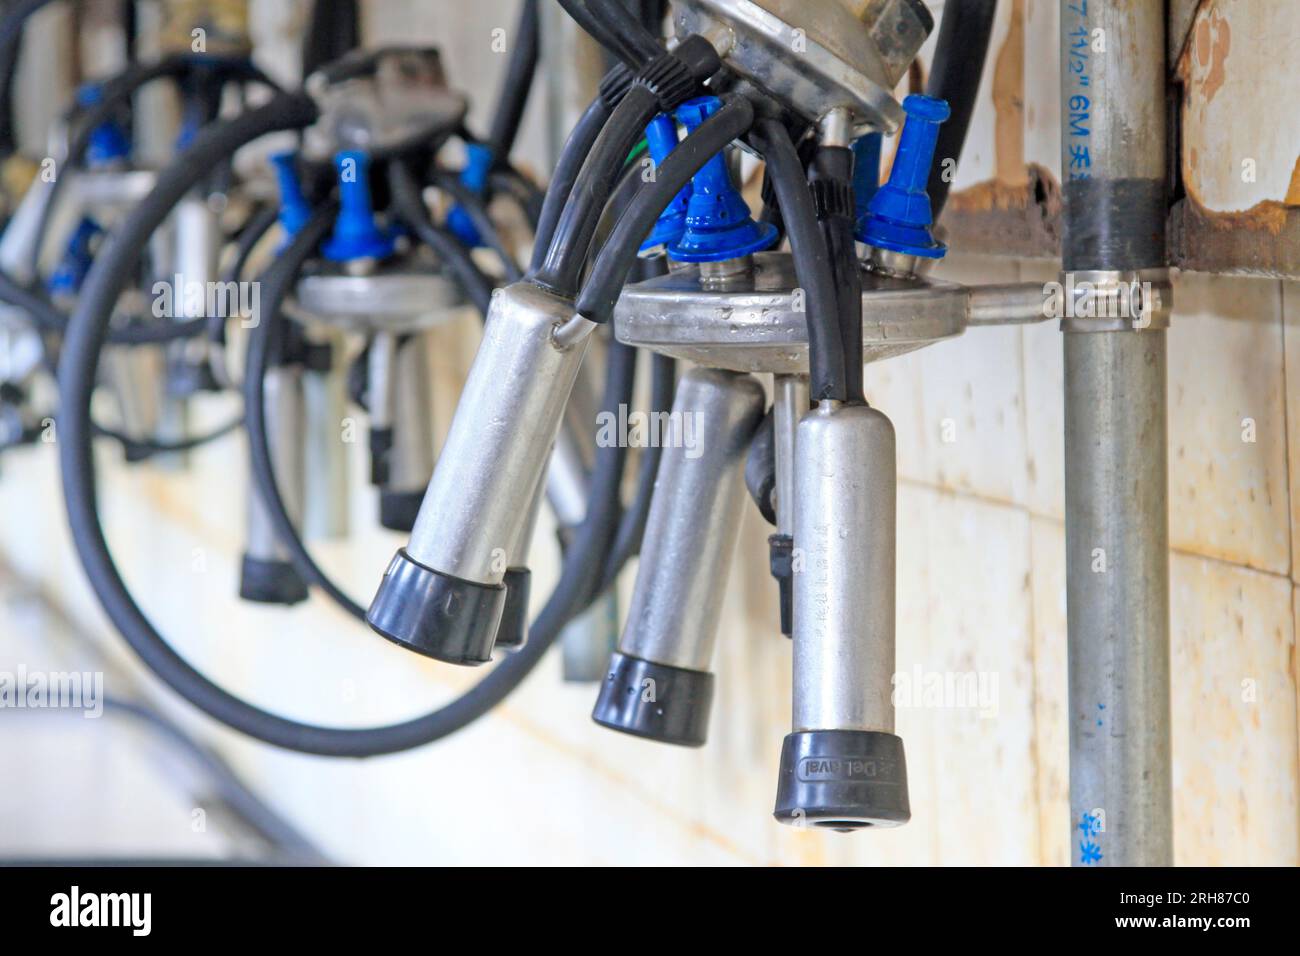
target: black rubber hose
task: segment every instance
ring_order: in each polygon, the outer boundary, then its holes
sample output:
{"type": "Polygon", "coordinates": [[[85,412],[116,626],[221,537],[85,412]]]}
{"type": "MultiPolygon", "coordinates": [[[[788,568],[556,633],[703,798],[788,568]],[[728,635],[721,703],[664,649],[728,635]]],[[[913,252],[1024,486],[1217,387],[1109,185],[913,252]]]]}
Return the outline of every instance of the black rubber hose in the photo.
{"type": "Polygon", "coordinates": [[[481,314],[486,316],[493,290],[493,283],[479,268],[469,251],[448,231],[434,225],[420,196],[419,188],[412,173],[400,160],[394,160],[387,165],[388,180],[393,207],[399,219],[448,266],[459,285],[481,314]]]}
{"type": "Polygon", "coordinates": [[[561,6],[576,23],[605,49],[623,62],[634,71],[640,68],[644,62],[635,51],[627,46],[622,37],[608,29],[604,22],[596,17],[590,8],[587,0],[559,0],[561,6]]]}
{"type": "Polygon", "coordinates": [[[488,144],[492,152],[494,166],[500,167],[507,163],[520,127],[529,94],[532,88],[540,53],[540,17],[538,0],[524,0],[514,33],[512,50],[488,138],[488,144]]]}
{"type": "MultiPolygon", "coordinates": [[[[18,45],[14,42],[20,39],[22,29],[27,18],[49,4],[52,0],[22,0],[14,5],[0,21],[0,49],[7,54],[11,51],[16,58],[18,52],[18,45]]],[[[9,64],[0,64],[7,70],[9,64]]]]}
{"type": "Polygon", "coordinates": [[[777,120],[765,118],[758,121],[758,136],[754,138],[763,152],[790,243],[797,281],[804,292],[809,352],[811,398],[815,402],[825,399],[845,400],[848,394],[845,356],[839,329],[837,296],[829,251],[819,223],[802,164],[785,127],[777,120]]]}
{"type": "Polygon", "coordinates": [[[577,294],[597,223],[630,151],[644,133],[645,126],[660,110],[658,97],[646,85],[634,84],[626,93],[601,131],[584,163],[561,214],[541,268],[536,273],[536,279],[559,295],[571,298],[577,294]]]}
{"type": "MultiPolygon", "coordinates": [[[[591,564],[599,568],[600,554],[578,544],[604,541],[619,509],[617,469],[597,467],[589,510],[562,571],[557,591],[532,628],[532,639],[463,696],[442,709],[412,720],[377,728],[355,729],[322,727],[294,721],[257,708],[219,688],[179,656],[145,616],[126,587],[109,551],[99,518],[90,435],[89,407],[95,369],[114,303],[142,245],[176,202],[215,165],[240,147],[266,133],[303,127],[313,120],[316,110],[306,96],[283,96],[260,109],[201,131],[191,148],[161,176],[152,193],[129,215],[94,264],[70,328],[59,375],[62,395],[60,457],[69,522],[86,573],[107,614],[142,661],[171,688],[206,714],[252,737],[288,749],[328,756],[367,757],[409,749],[448,735],[483,715],[513,690],[540,660],[581,598],[572,593],[587,582],[591,564]]],[[[619,448],[598,451],[598,465],[614,457],[619,448]]]]}
{"type": "MultiPolygon", "coordinates": [[[[278,221],[279,211],[273,204],[265,204],[256,208],[237,236],[234,255],[229,266],[223,276],[222,282],[239,281],[256,246],[278,221]]],[[[207,316],[207,328],[209,341],[219,343],[225,343],[225,317],[220,315],[207,316]]]]}
{"type": "Polygon", "coordinates": [[[534,274],[541,268],[551,244],[559,220],[584,163],[604,126],[611,116],[611,111],[602,96],[598,95],[588,106],[571,131],[565,143],[545,195],[535,234],[530,272],[534,274]]]}
{"type": "MultiPolygon", "coordinates": [[[[657,443],[643,449],[638,469],[636,488],[631,502],[623,513],[606,560],[597,594],[602,593],[612,585],[619,572],[630,558],[639,553],[646,527],[659,463],[662,456],[662,449],[657,443]]],[[[670,357],[656,353],[651,355],[651,384],[649,407],[651,414],[670,411],[674,401],[676,382],[676,361],[670,357]]]]}
{"type": "Polygon", "coordinates": [[[488,213],[484,199],[464,186],[457,177],[443,170],[435,170],[434,181],[437,187],[450,195],[467,214],[486,246],[492,250],[501,263],[507,280],[513,282],[523,277],[522,271],[488,213]]]}
{"type": "Polygon", "coordinates": [[[927,187],[931,202],[933,217],[937,221],[946,203],[951,186],[951,172],[945,179],[945,160],[959,161],[973,113],[988,49],[996,10],[996,0],[962,0],[945,4],[926,90],[927,95],[946,100],[951,110],[950,118],[941,125],[927,187]]]}
{"type": "Polygon", "coordinates": [[[744,464],[744,481],[748,492],[765,521],[772,525],[777,525],[775,494],[776,486],[775,411],[770,407],[752,439],[744,464]]]}
{"type": "Polygon", "coordinates": [[[518,205],[535,235],[540,222],[541,212],[545,199],[544,192],[515,168],[511,167],[490,172],[488,190],[489,196],[505,195],[518,205]]]}
{"type": "Polygon", "coordinates": [[[745,97],[739,97],[728,101],[693,132],[678,144],[659,167],[653,180],[642,185],[599,252],[575,305],[578,312],[592,321],[605,323],[610,316],[637,256],[639,248],[662,212],[699,169],[731,142],[749,130],[754,118],[753,106],[745,97]]]}
{"type": "Polygon", "coordinates": [[[293,567],[304,580],[320,588],[344,610],[358,620],[364,622],[366,609],[351,599],[323,572],[308,552],[289,515],[276,481],[266,427],[265,402],[265,376],[282,333],[282,309],[304,264],[331,230],[337,207],[329,205],[317,210],[260,277],[260,314],[258,323],[249,330],[243,392],[251,471],[255,491],[264,508],[278,541],[287,550],[293,567]]]}
{"type": "MultiPolygon", "coordinates": [[[[0,269],[0,301],[27,312],[37,329],[57,335],[63,334],[67,327],[67,317],[42,291],[24,286],[0,269]]],[[[120,345],[162,344],[195,335],[206,327],[207,318],[196,318],[180,322],[164,321],[138,323],[110,328],[107,338],[108,343],[120,345]]]]}
{"type": "Polygon", "coordinates": [[[244,418],[240,416],[206,433],[173,441],[166,441],[144,438],[134,438],[116,430],[99,425],[93,427],[97,436],[110,438],[120,443],[130,461],[138,461],[154,455],[176,453],[188,451],[212,442],[235,432],[244,422],[244,418]]]}
{"type": "Polygon", "coordinates": [[[308,77],[326,63],[332,62],[361,46],[361,26],[358,0],[314,0],[302,44],[301,76],[308,77]]]}
{"type": "MultiPolygon", "coordinates": [[[[70,123],[75,119],[76,134],[71,138],[64,166],[75,166],[81,163],[96,128],[109,119],[143,86],[161,78],[181,78],[201,65],[193,56],[173,55],[149,63],[134,64],[104,84],[100,101],[83,110],[74,110],[70,123]]],[[[52,183],[26,264],[28,273],[36,276],[41,253],[63,183],[67,177],[60,174],[52,183]]],[[[225,66],[221,69],[227,80],[240,80],[260,83],[277,92],[280,87],[250,63],[225,66]]]]}
{"type": "Polygon", "coordinates": [[[663,49],[658,40],[620,0],[586,0],[591,16],[635,58],[639,67],[662,53],[663,49]]]}
{"type": "Polygon", "coordinates": [[[858,402],[863,400],[862,283],[861,267],[857,255],[854,235],[855,217],[852,183],[854,156],[849,148],[841,146],[823,146],[816,153],[812,173],[813,187],[821,198],[820,223],[833,274],[838,328],[842,346],[845,375],[846,400],[858,402]]]}

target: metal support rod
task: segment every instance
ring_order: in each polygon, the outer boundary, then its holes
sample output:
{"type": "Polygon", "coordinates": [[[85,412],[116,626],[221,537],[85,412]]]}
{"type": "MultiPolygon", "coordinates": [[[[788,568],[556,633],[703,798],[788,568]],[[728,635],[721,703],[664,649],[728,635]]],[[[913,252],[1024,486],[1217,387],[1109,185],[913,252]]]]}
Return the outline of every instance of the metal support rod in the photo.
{"type": "Polygon", "coordinates": [[[794,472],[796,435],[799,422],[810,408],[809,380],[806,376],[790,375],[776,375],[774,379],[774,426],[775,446],[777,535],[794,536],[794,472]]]}
{"type": "MultiPolygon", "coordinates": [[[[1065,383],[1065,482],[1070,742],[1071,860],[1076,865],[1172,865],[1169,691],[1169,618],[1165,330],[1157,327],[1116,330],[1115,325],[1071,317],[1063,320],[1065,383]]],[[[1066,200],[1063,263],[1066,276],[1083,271],[1121,273],[1165,266],[1165,54],[1163,5],[1139,0],[1114,0],[1108,3],[1061,3],[1062,165],[1066,200]]]]}

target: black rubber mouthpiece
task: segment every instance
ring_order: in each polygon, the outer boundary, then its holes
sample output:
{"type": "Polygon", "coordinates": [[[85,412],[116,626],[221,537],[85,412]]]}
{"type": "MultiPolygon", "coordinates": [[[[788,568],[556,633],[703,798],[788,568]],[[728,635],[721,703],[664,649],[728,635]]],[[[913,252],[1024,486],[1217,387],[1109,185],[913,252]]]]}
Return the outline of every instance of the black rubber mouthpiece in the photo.
{"type": "Polygon", "coordinates": [[[675,745],[698,747],[705,744],[715,676],[711,673],[675,667],[614,652],[592,716],[598,724],[628,734],[675,745]]]}
{"type": "Polygon", "coordinates": [[[846,730],[816,730],[792,733],[785,737],[780,762],[780,773],[774,815],[779,822],[797,827],[808,826],[845,832],[872,827],[898,826],[911,819],[903,743],[899,736],[885,732],[846,730]]]}
{"type": "Polygon", "coordinates": [[[476,666],[489,661],[506,602],[507,588],[460,580],[423,566],[401,549],[394,555],[367,613],[366,622],[382,636],[416,653],[448,663],[476,666]]]}
{"type": "Polygon", "coordinates": [[[308,599],[308,587],[289,561],[264,560],[244,555],[241,562],[239,593],[240,598],[247,601],[265,604],[292,605],[308,599]]]}

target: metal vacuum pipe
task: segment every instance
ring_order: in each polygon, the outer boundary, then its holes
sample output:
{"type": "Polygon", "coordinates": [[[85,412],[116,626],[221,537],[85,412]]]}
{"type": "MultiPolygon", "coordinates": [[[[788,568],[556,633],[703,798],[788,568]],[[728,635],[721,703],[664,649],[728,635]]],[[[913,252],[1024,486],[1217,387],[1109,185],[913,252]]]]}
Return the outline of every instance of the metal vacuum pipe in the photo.
{"type": "Polygon", "coordinates": [[[505,570],[527,520],[594,324],[574,315],[572,302],[524,280],[494,293],[481,342],[408,543],[392,560],[368,613],[367,622],[380,634],[421,654],[452,663],[475,665],[489,661],[506,600],[505,570]]]}
{"type": "MultiPolygon", "coordinates": [[[[1068,301],[1063,319],[1065,384],[1065,483],[1068,624],[1071,845],[1074,865],[1172,865],[1169,687],[1169,620],[1165,321],[1123,314],[1100,318],[1068,301]]],[[[1064,276],[1121,284],[1165,267],[1165,5],[1141,0],[1086,3],[1061,2],[1062,162],[1065,198],[1064,276]]]]}
{"type": "Polygon", "coordinates": [[[780,822],[840,830],[901,825],[911,817],[903,742],[895,733],[892,682],[895,672],[896,452],[893,425],[884,414],[865,405],[824,401],[803,417],[798,426],[794,480],[793,667],[793,729],[783,743],[775,815],[780,822]]]}
{"type": "MultiPolygon", "coordinates": [[[[305,413],[302,373],[300,366],[279,365],[267,370],[264,385],[267,428],[276,480],[291,518],[296,524],[301,522],[305,485],[305,451],[303,441],[305,413]]],[[[306,599],[308,590],[276,536],[272,522],[255,488],[249,487],[246,545],[241,566],[240,597],[253,602],[291,605],[306,599]]]]}
{"type": "Polygon", "coordinates": [[[698,367],[681,376],[669,421],[677,436],[663,444],[627,626],[612,657],[592,717],[611,729],[668,743],[701,747],[706,738],[713,682],[710,668],[730,565],[737,544],[744,501],[743,467],[746,453],[764,412],[765,394],[754,376],[698,367]]]}
{"type": "Polygon", "coordinates": [[[389,530],[408,531],[412,529],[434,467],[435,457],[434,439],[432,382],[427,341],[424,334],[415,334],[397,344],[392,369],[391,393],[392,397],[391,447],[387,457],[386,479],[380,489],[380,524],[389,530]]]}

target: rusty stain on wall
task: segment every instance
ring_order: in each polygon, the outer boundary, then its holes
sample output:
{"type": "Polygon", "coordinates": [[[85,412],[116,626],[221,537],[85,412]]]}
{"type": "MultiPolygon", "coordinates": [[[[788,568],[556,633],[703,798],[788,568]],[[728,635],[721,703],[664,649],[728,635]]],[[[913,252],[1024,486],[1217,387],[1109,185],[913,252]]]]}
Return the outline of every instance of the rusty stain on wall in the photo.
{"type": "Polygon", "coordinates": [[[1025,166],[1025,121],[1024,98],[1025,15],[1024,0],[1013,0],[1009,30],[995,61],[992,95],[996,115],[995,126],[995,178],[1003,184],[1024,186],[1028,181],[1025,166]]]}
{"type": "Polygon", "coordinates": [[[1203,99],[1203,106],[1211,102],[1222,87],[1225,79],[1225,65],[1231,46],[1231,30],[1228,22],[1217,8],[1212,8],[1207,16],[1199,17],[1194,30],[1194,40],[1184,57],[1184,63],[1191,62],[1196,72],[1203,99]]]}

